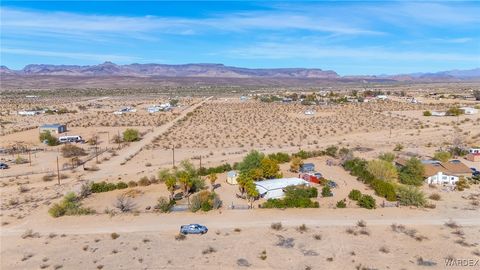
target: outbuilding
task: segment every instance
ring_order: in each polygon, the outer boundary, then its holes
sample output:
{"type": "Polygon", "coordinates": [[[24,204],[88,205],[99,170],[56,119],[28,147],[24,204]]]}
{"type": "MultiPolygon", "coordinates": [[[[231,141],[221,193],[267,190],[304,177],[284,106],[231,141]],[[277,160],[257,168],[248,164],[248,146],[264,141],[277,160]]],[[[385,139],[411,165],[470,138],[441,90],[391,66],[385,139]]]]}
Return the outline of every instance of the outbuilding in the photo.
{"type": "Polygon", "coordinates": [[[230,171],[228,172],[227,173],[227,180],[226,180],[228,184],[234,185],[238,184],[237,180],[238,176],[238,172],[236,171],[230,171]]]}
{"type": "Polygon", "coordinates": [[[52,134],[58,134],[63,133],[67,131],[67,129],[66,125],[62,124],[46,124],[39,127],[40,134],[41,133],[47,131],[51,133],[52,134]]]}
{"type": "Polygon", "coordinates": [[[310,172],[314,172],[315,170],[315,165],[312,163],[305,163],[300,166],[300,172],[305,173],[310,172]]]}
{"type": "Polygon", "coordinates": [[[289,186],[297,186],[301,185],[310,186],[310,183],[303,179],[294,177],[295,178],[287,178],[273,179],[255,182],[256,188],[260,195],[262,197],[266,199],[273,199],[280,198],[284,196],[284,189],[289,186]]]}
{"type": "Polygon", "coordinates": [[[466,115],[470,115],[477,114],[479,110],[471,107],[462,107],[459,109],[463,110],[464,114],[466,115]]]}

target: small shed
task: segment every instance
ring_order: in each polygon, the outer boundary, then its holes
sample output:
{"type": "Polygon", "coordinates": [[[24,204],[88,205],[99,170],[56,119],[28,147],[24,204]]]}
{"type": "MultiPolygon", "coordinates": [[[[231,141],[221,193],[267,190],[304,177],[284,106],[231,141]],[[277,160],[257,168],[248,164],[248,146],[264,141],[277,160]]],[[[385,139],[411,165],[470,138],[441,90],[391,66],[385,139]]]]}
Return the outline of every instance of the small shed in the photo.
{"type": "Polygon", "coordinates": [[[236,171],[230,171],[228,172],[227,173],[227,180],[226,180],[228,184],[234,185],[238,184],[237,181],[238,176],[238,172],[236,171]]]}
{"type": "Polygon", "coordinates": [[[52,134],[58,134],[63,133],[67,131],[67,129],[66,125],[62,124],[46,124],[39,127],[40,134],[41,133],[47,131],[51,133],[52,134]]]}
{"type": "Polygon", "coordinates": [[[315,165],[312,163],[306,163],[302,164],[300,168],[300,172],[304,173],[309,172],[314,172],[315,170],[315,165]]]}
{"type": "Polygon", "coordinates": [[[296,178],[285,178],[275,179],[260,181],[255,182],[256,188],[260,195],[262,197],[266,199],[271,199],[280,198],[284,196],[284,189],[289,186],[297,186],[301,185],[310,186],[309,182],[303,179],[294,177],[296,178]]]}

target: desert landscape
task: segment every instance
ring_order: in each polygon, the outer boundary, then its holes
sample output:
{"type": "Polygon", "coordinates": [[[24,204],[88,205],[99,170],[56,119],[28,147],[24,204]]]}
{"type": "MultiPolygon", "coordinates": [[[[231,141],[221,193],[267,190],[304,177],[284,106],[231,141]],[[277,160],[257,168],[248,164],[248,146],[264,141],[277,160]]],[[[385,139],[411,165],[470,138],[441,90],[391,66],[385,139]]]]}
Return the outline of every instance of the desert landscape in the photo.
{"type": "MultiPolygon", "coordinates": [[[[201,269],[251,268],[256,269],[406,269],[441,268],[458,258],[478,258],[480,189],[477,181],[461,192],[450,187],[424,184],[420,189],[427,201],[421,206],[404,206],[379,195],[377,190],[359,180],[341,164],[347,159],[356,158],[374,160],[386,153],[393,153],[394,157],[432,159],[437,151],[444,151],[454,146],[468,147],[480,144],[479,114],[437,117],[424,115],[424,111],[444,111],[456,106],[476,106],[474,99],[432,98],[427,91],[412,91],[409,86],[393,89],[388,87],[390,94],[386,100],[375,99],[368,102],[337,102],[338,97],[351,96],[351,90],[339,90],[334,97],[325,97],[324,92],[302,91],[299,96],[317,95],[318,104],[303,104],[298,101],[263,102],[263,96],[289,96],[292,92],[228,93],[206,97],[176,96],[146,94],[140,97],[108,90],[110,95],[84,98],[55,95],[40,89],[37,97],[27,99],[21,91],[6,90],[2,102],[2,159],[10,168],[1,171],[2,269],[72,269],[80,267],[90,269],[172,269],[193,267],[201,269]],[[234,168],[252,151],[259,151],[267,155],[278,153],[295,156],[304,151],[312,155],[302,158],[302,163],[312,163],[323,178],[335,182],[331,196],[323,194],[313,197],[319,209],[261,209],[267,198],[242,197],[240,186],[227,183],[227,170],[216,172],[214,182],[209,181],[212,174],[200,173],[202,169],[228,165],[234,168]],[[198,172],[202,187],[186,196],[181,179],[173,188],[176,204],[167,211],[159,210],[159,198],[169,198],[171,191],[161,171],[183,168],[189,164],[198,172]],[[64,149],[67,145],[48,146],[39,140],[39,126],[46,123],[65,123],[68,135],[80,135],[86,143],[72,143],[81,153],[67,155],[64,149]],[[81,208],[89,210],[61,218],[52,216],[52,206],[70,193],[75,192],[81,208]],[[222,203],[210,211],[191,212],[191,200],[202,190],[213,190],[222,203]],[[208,226],[209,232],[204,236],[178,235],[179,225],[198,222],[208,226]],[[364,209],[349,194],[353,189],[376,200],[373,210],[364,209]],[[16,112],[34,108],[49,110],[64,108],[75,111],[49,114],[44,112],[31,116],[21,116],[16,112]],[[177,105],[168,111],[149,113],[146,108],[174,100],[177,105]],[[126,142],[124,133],[128,128],[138,131],[139,140],[126,142]],[[113,189],[96,192],[94,185],[113,184],[113,189]],[[401,97],[404,91],[422,102],[412,103],[410,98],[401,97]],[[131,112],[113,114],[122,108],[136,108],[131,112]],[[348,157],[341,155],[339,149],[348,149],[348,157]],[[337,153],[327,153],[332,146],[337,153]],[[343,199],[345,206],[338,205],[343,199]]],[[[290,162],[278,162],[278,172],[284,177],[299,177],[290,162]]],[[[469,167],[480,169],[479,163],[456,157],[469,167]]],[[[326,183],[312,184],[323,192],[326,183]]],[[[358,96],[369,95],[362,90],[358,96]]]]}
{"type": "Polygon", "coordinates": [[[480,53],[479,48],[480,3],[472,1],[41,1],[0,1],[0,270],[50,269],[55,270],[218,269],[347,270],[480,269],[480,53]]]}

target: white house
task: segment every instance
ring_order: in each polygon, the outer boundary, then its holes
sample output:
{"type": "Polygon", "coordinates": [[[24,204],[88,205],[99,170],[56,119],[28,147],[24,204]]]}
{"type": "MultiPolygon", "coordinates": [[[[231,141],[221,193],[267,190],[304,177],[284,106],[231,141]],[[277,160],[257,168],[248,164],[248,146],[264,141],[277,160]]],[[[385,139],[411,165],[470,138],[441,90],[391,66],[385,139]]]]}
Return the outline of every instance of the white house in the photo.
{"type": "Polygon", "coordinates": [[[432,111],[431,114],[433,116],[446,116],[446,112],[432,111]]]}
{"type": "Polygon", "coordinates": [[[470,148],[469,151],[469,153],[476,154],[480,154],[480,148],[470,148]]]}
{"type": "Polygon", "coordinates": [[[464,111],[464,114],[469,115],[477,114],[479,111],[480,110],[470,107],[460,107],[460,109],[464,111]]]}
{"type": "Polygon", "coordinates": [[[295,178],[285,178],[275,179],[260,181],[255,182],[256,188],[260,195],[262,197],[266,199],[271,199],[280,198],[284,196],[284,189],[289,186],[296,186],[301,185],[310,186],[309,182],[303,179],[294,177],[295,178]]]}
{"type": "Polygon", "coordinates": [[[315,113],[315,111],[313,110],[307,110],[303,113],[306,115],[314,115],[315,113]]]}
{"type": "Polygon", "coordinates": [[[437,172],[437,173],[426,178],[426,180],[425,180],[427,184],[434,184],[451,185],[455,185],[458,180],[459,182],[459,176],[447,175],[442,172],[437,172]]]}
{"type": "Polygon", "coordinates": [[[29,110],[25,111],[20,111],[19,110],[18,115],[25,116],[31,116],[38,115],[42,113],[42,111],[32,111],[29,110]]]}

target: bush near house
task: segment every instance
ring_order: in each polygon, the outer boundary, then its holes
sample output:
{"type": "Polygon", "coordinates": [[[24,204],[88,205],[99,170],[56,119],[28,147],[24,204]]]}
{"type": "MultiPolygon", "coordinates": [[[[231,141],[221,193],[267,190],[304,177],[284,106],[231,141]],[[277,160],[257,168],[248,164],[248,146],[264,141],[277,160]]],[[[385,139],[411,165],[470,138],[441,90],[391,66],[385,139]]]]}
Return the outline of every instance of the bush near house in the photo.
{"type": "Polygon", "coordinates": [[[287,153],[279,152],[277,153],[273,153],[268,155],[268,159],[269,158],[276,161],[279,164],[290,162],[291,159],[289,154],[287,153]]]}
{"type": "Polygon", "coordinates": [[[333,196],[333,192],[332,194],[330,187],[327,185],[328,186],[324,186],[322,189],[322,197],[329,197],[333,196]]]}
{"type": "Polygon", "coordinates": [[[344,198],[343,200],[341,200],[336,203],[336,207],[339,208],[346,208],[346,203],[344,198]]]}
{"type": "Polygon", "coordinates": [[[222,204],[222,202],[217,194],[214,192],[203,190],[193,196],[191,200],[190,210],[193,212],[197,212],[199,210],[206,212],[211,210],[220,208],[222,204]]]}
{"type": "Polygon", "coordinates": [[[427,110],[428,111],[424,111],[423,114],[423,116],[432,116],[432,113],[431,112],[427,110]]]}
{"type": "Polygon", "coordinates": [[[369,209],[373,209],[376,208],[376,202],[374,198],[372,196],[368,195],[362,195],[362,196],[358,201],[358,205],[363,208],[369,209]]]}
{"type": "Polygon", "coordinates": [[[71,192],[65,195],[63,199],[60,203],[55,203],[48,211],[51,216],[56,218],[65,215],[69,216],[74,215],[83,215],[94,214],[95,212],[93,209],[81,207],[80,199],[75,193],[71,192]]]}
{"type": "Polygon", "coordinates": [[[92,185],[91,189],[92,193],[98,193],[111,191],[117,189],[117,188],[116,184],[112,183],[108,183],[104,181],[96,183],[92,183],[92,185]]]}
{"type": "Polygon", "coordinates": [[[394,186],[391,183],[379,180],[374,180],[371,186],[372,186],[374,190],[376,195],[383,197],[387,200],[390,201],[396,201],[396,194],[394,186]]]}
{"type": "Polygon", "coordinates": [[[198,174],[201,176],[205,176],[209,175],[213,173],[214,174],[224,173],[225,172],[230,171],[233,169],[231,165],[227,163],[225,163],[225,164],[214,167],[207,168],[203,167],[199,168],[198,170],[198,174]]]}
{"type": "Polygon", "coordinates": [[[153,208],[156,210],[162,213],[167,213],[171,211],[173,207],[176,203],[175,200],[171,200],[165,197],[160,197],[157,202],[157,205],[153,208]]]}
{"type": "Polygon", "coordinates": [[[351,190],[348,196],[351,200],[353,200],[357,201],[361,198],[362,194],[359,190],[354,189],[352,190],[351,190]]]}
{"type": "MultiPolygon", "coordinates": [[[[352,174],[352,175],[357,176],[358,180],[359,180],[372,187],[377,195],[383,197],[389,201],[396,201],[395,187],[391,183],[377,179],[375,177],[368,169],[368,162],[362,159],[355,158],[350,160],[349,160],[344,163],[344,168],[352,174]]],[[[352,195],[357,197],[354,198],[358,198],[358,194],[356,192],[352,195]]]]}
{"type": "Polygon", "coordinates": [[[414,206],[421,207],[426,205],[426,202],[425,195],[422,191],[417,188],[413,186],[402,186],[398,187],[397,192],[398,201],[401,205],[410,206],[414,206]]]}
{"type": "Polygon", "coordinates": [[[446,162],[450,160],[452,156],[450,152],[444,151],[439,151],[434,154],[434,159],[442,162],[446,162]]]}
{"type": "Polygon", "coordinates": [[[309,198],[316,198],[318,195],[318,190],[313,187],[305,187],[299,186],[295,187],[287,187],[285,191],[285,197],[282,199],[270,199],[266,202],[262,204],[261,208],[318,208],[319,206],[318,202],[312,200],[309,198]]]}
{"type": "Polygon", "coordinates": [[[47,145],[51,146],[55,146],[59,144],[58,141],[58,139],[48,131],[44,131],[39,135],[39,139],[42,144],[45,140],[47,144],[47,145]]]}

